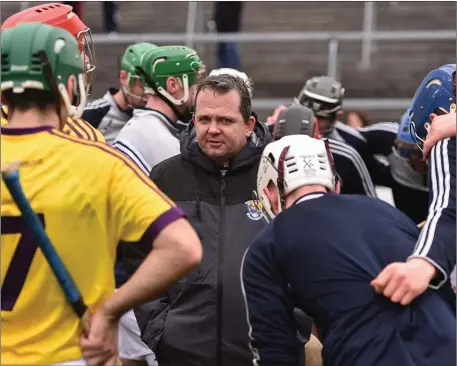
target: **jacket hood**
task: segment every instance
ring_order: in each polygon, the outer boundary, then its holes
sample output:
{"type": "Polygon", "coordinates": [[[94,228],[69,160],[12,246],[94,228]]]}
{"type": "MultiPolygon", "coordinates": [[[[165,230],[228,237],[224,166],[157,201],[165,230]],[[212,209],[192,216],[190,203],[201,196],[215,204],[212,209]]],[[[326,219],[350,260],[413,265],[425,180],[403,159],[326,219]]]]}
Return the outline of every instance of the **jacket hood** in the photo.
{"type": "MultiPolygon", "coordinates": [[[[256,119],[254,129],[246,144],[240,152],[240,153],[231,159],[227,170],[232,171],[257,164],[266,145],[272,141],[271,135],[266,125],[258,121],[257,117],[253,112],[253,115],[256,119]]],[[[194,124],[191,121],[185,130],[178,135],[180,142],[180,148],[182,157],[194,164],[208,171],[219,173],[222,167],[203,153],[197,142],[194,124]]]]}

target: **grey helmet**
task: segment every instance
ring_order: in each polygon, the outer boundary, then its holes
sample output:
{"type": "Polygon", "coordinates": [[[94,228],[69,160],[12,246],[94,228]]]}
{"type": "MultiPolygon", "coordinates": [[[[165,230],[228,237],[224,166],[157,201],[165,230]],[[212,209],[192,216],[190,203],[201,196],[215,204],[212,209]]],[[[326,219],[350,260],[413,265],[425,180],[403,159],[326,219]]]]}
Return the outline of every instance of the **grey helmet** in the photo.
{"type": "MultiPolygon", "coordinates": [[[[336,119],[336,113],[342,109],[342,104],[345,90],[339,82],[333,78],[328,76],[316,76],[318,77],[313,77],[307,80],[298,97],[294,98],[294,102],[312,109],[315,115],[318,117],[329,119],[333,123],[336,119]]],[[[321,133],[330,132],[328,131],[321,131],[321,133]]],[[[332,123],[331,129],[333,129],[333,125],[332,123]]]]}
{"type": "Polygon", "coordinates": [[[284,136],[300,134],[307,135],[314,138],[318,137],[318,134],[315,117],[313,112],[310,108],[300,105],[292,105],[286,109],[282,110],[278,116],[277,122],[274,127],[273,134],[273,140],[278,140],[284,136]]]}

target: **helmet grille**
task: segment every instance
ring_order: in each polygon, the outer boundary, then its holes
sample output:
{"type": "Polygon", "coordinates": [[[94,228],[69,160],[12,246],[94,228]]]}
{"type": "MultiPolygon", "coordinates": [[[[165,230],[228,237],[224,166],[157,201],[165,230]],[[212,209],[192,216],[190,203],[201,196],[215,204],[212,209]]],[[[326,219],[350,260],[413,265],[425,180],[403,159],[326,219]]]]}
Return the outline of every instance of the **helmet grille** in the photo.
{"type": "Polygon", "coordinates": [[[40,56],[39,53],[34,53],[32,56],[30,70],[34,72],[42,72],[42,61],[40,56]]]}
{"type": "Polygon", "coordinates": [[[8,71],[10,68],[9,55],[6,53],[2,53],[1,56],[1,72],[8,72],[8,71]]]}

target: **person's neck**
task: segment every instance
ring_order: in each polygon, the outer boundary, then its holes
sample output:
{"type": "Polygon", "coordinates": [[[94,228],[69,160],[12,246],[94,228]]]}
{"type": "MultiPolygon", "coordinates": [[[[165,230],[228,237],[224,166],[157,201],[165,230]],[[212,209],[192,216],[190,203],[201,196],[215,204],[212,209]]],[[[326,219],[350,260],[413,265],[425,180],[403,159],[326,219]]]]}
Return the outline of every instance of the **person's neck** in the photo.
{"type": "Polygon", "coordinates": [[[297,189],[289,194],[286,198],[286,207],[288,208],[295,202],[302,197],[308,194],[313,193],[326,193],[327,189],[323,186],[319,185],[307,185],[309,186],[304,186],[297,189]]]}
{"type": "MultiPolygon", "coordinates": [[[[118,106],[123,110],[125,110],[129,109],[129,107],[124,95],[124,94],[120,88],[119,91],[114,94],[113,97],[113,98],[118,106]]],[[[122,86],[121,87],[122,89],[122,86]]]]}
{"type": "Polygon", "coordinates": [[[60,119],[58,115],[55,110],[51,110],[41,111],[37,108],[33,108],[26,111],[22,111],[16,110],[10,116],[7,127],[12,128],[32,128],[44,126],[50,126],[56,128],[60,128],[60,119]]]}
{"type": "MultiPolygon", "coordinates": [[[[155,110],[162,113],[170,119],[171,121],[176,122],[178,121],[178,118],[172,109],[168,104],[158,97],[154,96],[149,96],[145,107],[155,110]]],[[[182,122],[186,122],[188,121],[184,121],[182,122]]]]}

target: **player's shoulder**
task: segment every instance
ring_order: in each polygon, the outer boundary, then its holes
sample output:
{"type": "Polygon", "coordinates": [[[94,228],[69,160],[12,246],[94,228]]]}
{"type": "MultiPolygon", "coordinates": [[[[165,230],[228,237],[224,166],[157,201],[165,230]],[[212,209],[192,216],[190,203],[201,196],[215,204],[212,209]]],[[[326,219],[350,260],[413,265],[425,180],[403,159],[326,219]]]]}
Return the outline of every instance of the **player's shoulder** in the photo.
{"type": "Polygon", "coordinates": [[[66,122],[66,126],[65,131],[69,133],[69,135],[77,137],[91,141],[96,141],[105,142],[103,135],[86,121],[82,119],[74,119],[69,117],[66,122]]]}
{"type": "Polygon", "coordinates": [[[168,176],[173,177],[177,177],[175,178],[186,176],[189,170],[186,167],[186,163],[181,154],[176,155],[168,158],[162,161],[153,167],[150,174],[151,177],[155,177],[157,179],[160,177],[168,176]]]}
{"type": "Polygon", "coordinates": [[[58,142],[56,144],[56,148],[67,149],[66,157],[74,156],[79,161],[97,161],[103,160],[107,162],[111,161],[114,162],[124,157],[123,155],[103,142],[97,141],[95,140],[83,139],[76,136],[69,135],[65,132],[54,129],[50,132],[58,142]]]}
{"type": "Polygon", "coordinates": [[[143,115],[140,110],[135,110],[133,116],[124,126],[120,131],[116,138],[116,141],[134,141],[155,140],[161,135],[162,125],[159,117],[153,114],[143,115]]]}
{"type": "Polygon", "coordinates": [[[370,125],[356,129],[363,135],[366,133],[375,132],[389,132],[395,134],[397,134],[399,129],[399,123],[395,122],[378,122],[370,125]]]}
{"type": "Polygon", "coordinates": [[[275,242],[275,234],[274,236],[275,229],[275,225],[276,219],[271,222],[263,227],[261,231],[257,234],[251,244],[247,253],[247,257],[251,259],[268,251],[274,250],[275,242]]]}
{"type": "Polygon", "coordinates": [[[329,137],[331,138],[327,138],[329,145],[330,150],[333,154],[334,153],[354,158],[355,157],[360,159],[360,155],[356,149],[346,142],[340,141],[336,139],[329,137]]]}
{"type": "Polygon", "coordinates": [[[88,110],[108,110],[111,108],[111,104],[110,103],[105,97],[101,97],[88,103],[87,104],[85,107],[85,111],[88,110]]]}
{"type": "Polygon", "coordinates": [[[354,128],[340,121],[336,121],[335,126],[335,127],[339,133],[343,133],[343,134],[351,136],[363,142],[366,142],[366,138],[363,136],[361,132],[354,128]]]}

